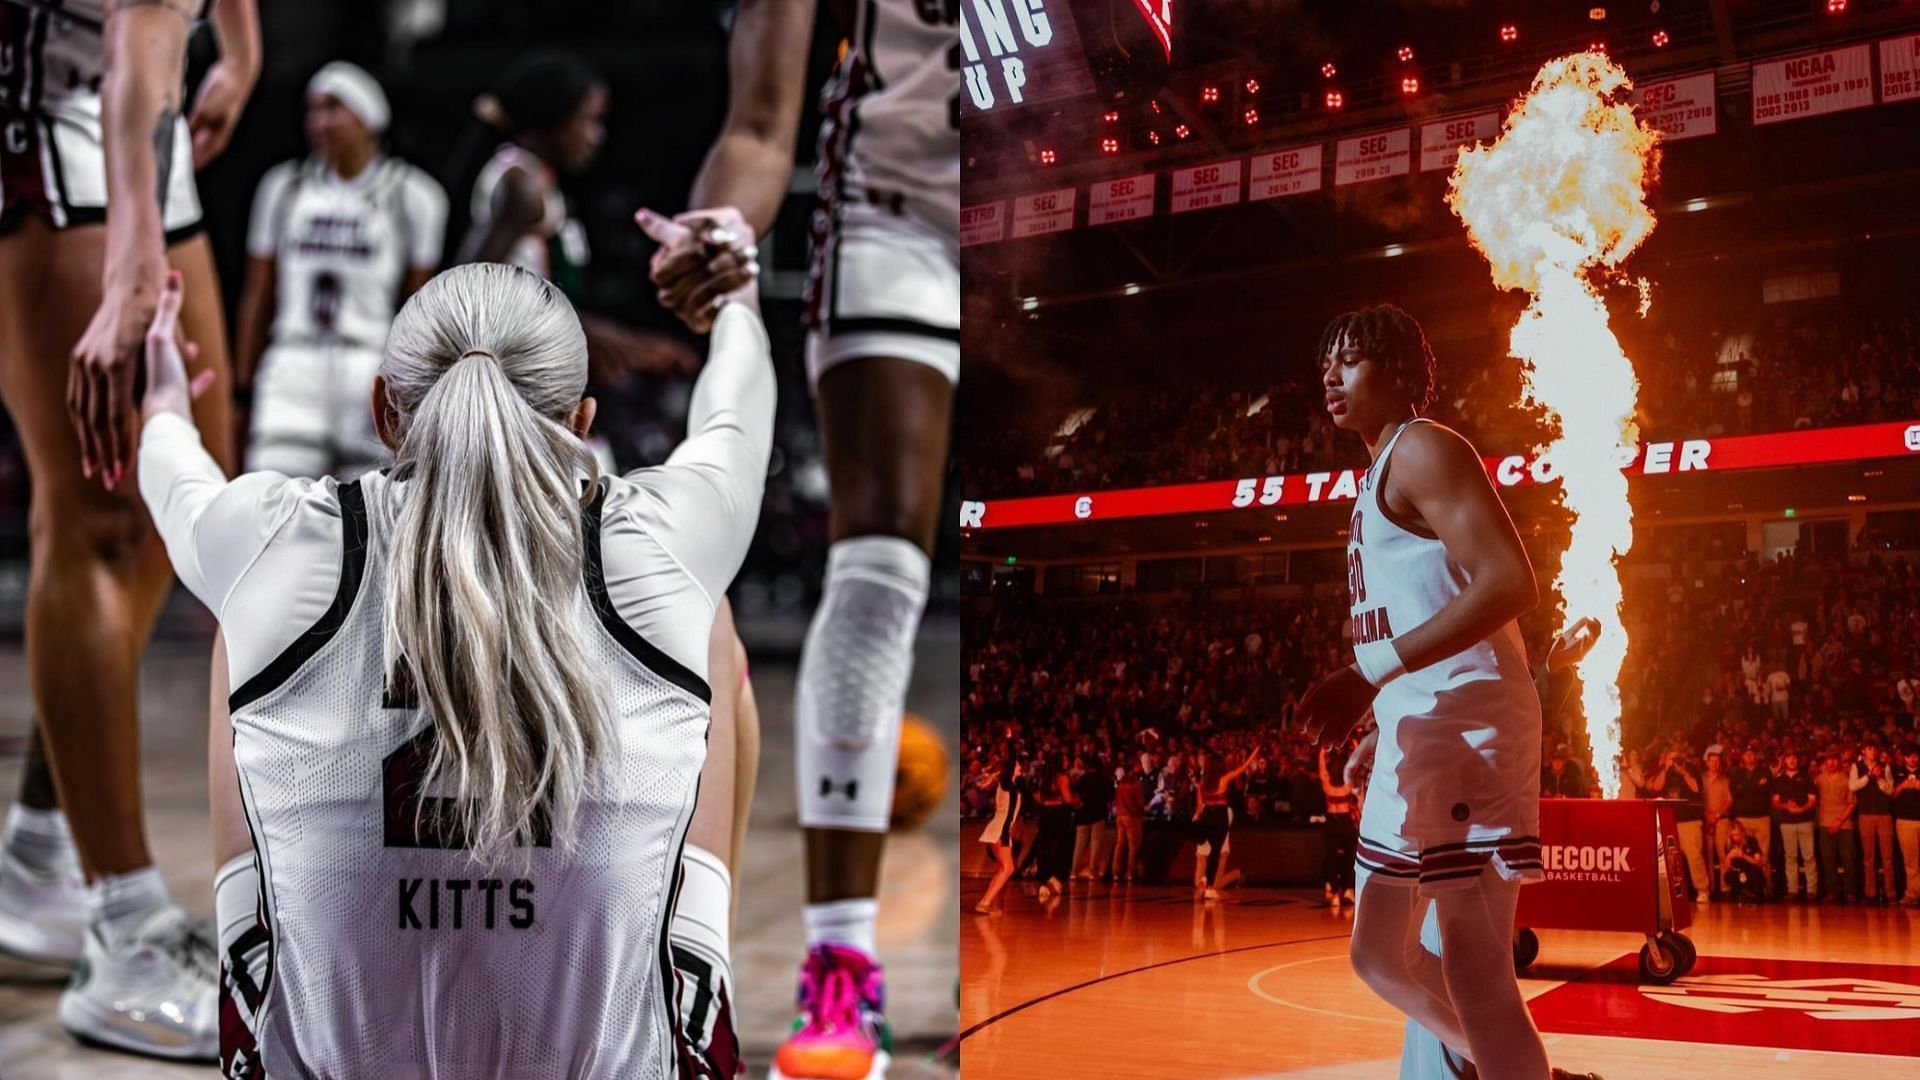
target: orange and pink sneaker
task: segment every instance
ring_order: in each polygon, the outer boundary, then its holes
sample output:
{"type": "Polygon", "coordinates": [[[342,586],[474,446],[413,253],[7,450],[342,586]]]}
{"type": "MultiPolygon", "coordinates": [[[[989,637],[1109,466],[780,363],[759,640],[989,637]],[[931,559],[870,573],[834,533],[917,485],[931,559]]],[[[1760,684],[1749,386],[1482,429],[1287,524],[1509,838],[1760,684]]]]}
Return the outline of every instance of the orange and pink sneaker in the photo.
{"type": "Polygon", "coordinates": [[[884,974],[880,965],[858,949],[825,942],[810,949],[801,971],[797,997],[800,1012],[787,1039],[777,1050],[768,1080],[884,1080],[891,1057],[891,1035],[884,1016],[884,974]]]}

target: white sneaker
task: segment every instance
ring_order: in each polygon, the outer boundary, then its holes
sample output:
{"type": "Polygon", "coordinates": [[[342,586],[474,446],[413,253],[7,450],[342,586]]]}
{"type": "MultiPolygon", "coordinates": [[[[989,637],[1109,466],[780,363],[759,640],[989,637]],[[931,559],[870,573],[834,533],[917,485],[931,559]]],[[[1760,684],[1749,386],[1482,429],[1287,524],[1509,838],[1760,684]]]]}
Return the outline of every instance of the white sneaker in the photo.
{"type": "Polygon", "coordinates": [[[43,878],[20,863],[11,855],[0,851],[0,951],[25,959],[66,967],[81,955],[85,928],[85,885],[77,870],[53,879],[43,878]]]}
{"type": "Polygon", "coordinates": [[[169,904],[154,912],[131,938],[110,951],[93,928],[84,935],[84,954],[59,1002],[60,1024],[76,1038],[139,1054],[178,1060],[216,1060],[220,1044],[217,1000],[218,952],[214,937],[176,905],[169,904]]]}
{"type": "Polygon", "coordinates": [[[1212,887],[1207,887],[1203,894],[1203,900],[1211,902],[1220,900],[1221,896],[1217,889],[1212,887]]]}

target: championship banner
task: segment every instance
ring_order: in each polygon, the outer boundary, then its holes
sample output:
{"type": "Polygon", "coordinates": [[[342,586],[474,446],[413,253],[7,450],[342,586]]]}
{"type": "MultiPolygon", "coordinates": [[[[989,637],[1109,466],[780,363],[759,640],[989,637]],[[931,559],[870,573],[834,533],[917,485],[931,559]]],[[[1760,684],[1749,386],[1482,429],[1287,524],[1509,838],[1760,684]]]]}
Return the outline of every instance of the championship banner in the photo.
{"type": "Polygon", "coordinates": [[[1920,34],[1879,41],[1880,63],[1880,96],[1883,104],[1920,98],[1920,34]]]}
{"type": "Polygon", "coordinates": [[[1776,123],[1874,105],[1870,45],[1861,45],[1753,63],[1752,68],[1753,123],[1757,125],[1776,123]]]}
{"type": "Polygon", "coordinates": [[[1189,168],[1174,170],[1171,175],[1170,213],[1179,213],[1236,204],[1241,201],[1242,159],[1233,159],[1189,168]]]}
{"type": "Polygon", "coordinates": [[[1451,169],[1461,149],[1485,140],[1498,138],[1502,117],[1496,110],[1472,115],[1447,118],[1420,125],[1420,171],[1425,172],[1451,169]]]}
{"type": "Polygon", "coordinates": [[[961,246],[967,246],[997,242],[1005,238],[1007,221],[1007,203],[1004,199],[989,203],[963,207],[961,211],[961,246]]]}
{"type": "Polygon", "coordinates": [[[1070,187],[1052,191],[1018,197],[1013,200],[1012,237],[1019,238],[1070,230],[1073,226],[1076,189],[1070,187]]]}
{"type": "Polygon", "coordinates": [[[1342,139],[1337,142],[1334,181],[1335,186],[1344,186],[1391,177],[1407,175],[1411,170],[1411,130],[1405,127],[1342,139]]]}
{"type": "Polygon", "coordinates": [[[1096,226],[1149,217],[1153,214],[1157,178],[1155,173],[1145,173],[1118,179],[1094,182],[1089,189],[1088,226],[1096,226]]]}
{"type": "Polygon", "coordinates": [[[1630,95],[1640,118],[1662,133],[1663,140],[1669,142],[1717,134],[1716,78],[1712,71],[1667,80],[1643,83],[1630,95]]]}
{"type": "MultiPolygon", "coordinates": [[[[1240,478],[1186,484],[962,503],[962,529],[1012,528],[1329,503],[1356,498],[1361,469],[1240,478]]],[[[1629,477],[1695,472],[1724,472],[1920,455],[1920,421],[1896,422],[1756,435],[1643,443],[1624,471],[1629,477]]],[[[1483,464],[1497,487],[1514,488],[1554,482],[1557,478],[1550,459],[1537,455],[1483,456],[1483,464]]]]}
{"type": "Polygon", "coordinates": [[[1321,144],[1311,144],[1258,155],[1252,157],[1248,201],[1257,201],[1313,192],[1321,190],[1324,148],[1321,144]]]}

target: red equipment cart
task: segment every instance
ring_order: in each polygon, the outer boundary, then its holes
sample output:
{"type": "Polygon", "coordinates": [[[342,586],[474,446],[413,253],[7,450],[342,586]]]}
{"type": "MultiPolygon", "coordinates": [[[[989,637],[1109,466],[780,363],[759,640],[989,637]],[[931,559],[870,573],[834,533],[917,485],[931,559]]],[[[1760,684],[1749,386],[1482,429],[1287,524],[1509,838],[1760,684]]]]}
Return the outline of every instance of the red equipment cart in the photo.
{"type": "Polygon", "coordinates": [[[1547,879],[1521,889],[1514,948],[1516,969],[1525,970],[1539,954],[1538,928],[1634,932],[1646,937],[1638,958],[1643,981],[1667,985],[1687,973],[1696,961],[1696,948],[1682,932],[1691,925],[1692,903],[1687,867],[1677,839],[1675,800],[1606,800],[1549,798],[1541,800],[1540,831],[1547,879]]]}

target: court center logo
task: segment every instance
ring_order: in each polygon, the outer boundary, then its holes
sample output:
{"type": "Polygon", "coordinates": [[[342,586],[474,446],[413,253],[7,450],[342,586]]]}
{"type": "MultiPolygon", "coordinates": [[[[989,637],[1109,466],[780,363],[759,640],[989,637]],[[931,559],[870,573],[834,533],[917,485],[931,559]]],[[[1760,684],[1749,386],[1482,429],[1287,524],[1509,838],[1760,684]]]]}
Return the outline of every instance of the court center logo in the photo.
{"type": "Polygon", "coordinates": [[[1857,1021],[1920,1020],[1920,985],[1876,979],[1844,977],[1777,979],[1755,973],[1686,976],[1667,986],[1639,986],[1640,994],[1654,1002],[1712,1013],[1735,1015],[1772,1010],[1794,1012],[1820,1021],[1849,1020],[1857,1021]]]}

